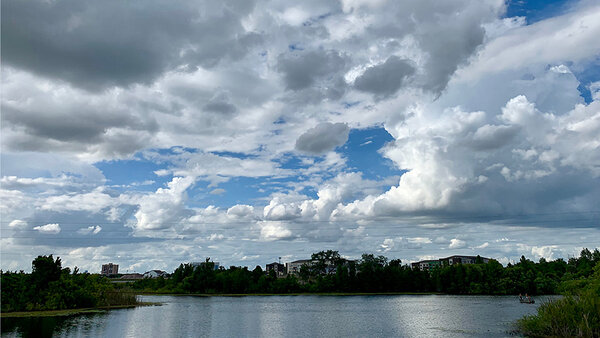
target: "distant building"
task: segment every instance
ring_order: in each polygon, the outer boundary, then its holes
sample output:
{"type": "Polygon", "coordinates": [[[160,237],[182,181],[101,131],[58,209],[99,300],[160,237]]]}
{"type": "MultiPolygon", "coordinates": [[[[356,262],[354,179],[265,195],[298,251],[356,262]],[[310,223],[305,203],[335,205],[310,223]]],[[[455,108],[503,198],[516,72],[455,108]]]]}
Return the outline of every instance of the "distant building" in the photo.
{"type": "Polygon", "coordinates": [[[143,274],[143,278],[153,278],[164,277],[168,274],[164,271],[160,270],[151,270],[149,271],[148,271],[143,274]]]}
{"type": "Polygon", "coordinates": [[[138,280],[143,278],[143,275],[139,273],[126,273],[128,274],[123,274],[121,277],[121,279],[132,280],[138,280]]]}
{"type": "MultiPolygon", "coordinates": [[[[440,260],[444,265],[465,264],[475,264],[477,260],[477,256],[467,256],[455,255],[449,257],[440,259],[440,260]]],[[[486,264],[488,263],[490,259],[484,257],[480,257],[481,261],[481,262],[486,264]]]]}
{"type": "Polygon", "coordinates": [[[432,260],[425,260],[417,262],[411,263],[411,267],[414,269],[418,269],[422,271],[429,271],[437,267],[446,265],[465,264],[473,264],[477,263],[478,257],[482,261],[480,262],[486,264],[491,260],[488,258],[476,256],[470,256],[454,255],[449,257],[432,260]]]}
{"type": "Polygon", "coordinates": [[[308,266],[312,265],[313,261],[309,259],[305,260],[297,260],[292,262],[286,263],[286,268],[287,274],[299,274],[302,265],[306,265],[308,266]]]}
{"type": "Polygon", "coordinates": [[[271,271],[275,271],[275,275],[278,277],[281,277],[285,275],[286,273],[285,265],[277,262],[272,262],[274,263],[267,264],[265,270],[268,275],[270,272],[271,271]]]}
{"type": "Polygon", "coordinates": [[[218,262],[191,262],[190,265],[194,267],[194,269],[204,265],[208,263],[209,264],[214,264],[213,267],[214,270],[218,270],[220,267],[220,263],[218,262]]]}
{"type": "Polygon", "coordinates": [[[118,267],[120,267],[116,264],[110,263],[106,264],[103,264],[102,267],[101,274],[104,275],[109,275],[118,274],[118,267]]]}
{"type": "Polygon", "coordinates": [[[349,268],[351,264],[357,264],[360,262],[357,260],[350,260],[342,258],[340,262],[336,265],[329,261],[326,261],[325,273],[328,274],[335,274],[337,271],[337,267],[340,266],[345,266],[343,267],[349,268]]]}
{"type": "MultiPolygon", "coordinates": [[[[314,261],[311,259],[307,259],[305,260],[299,260],[287,263],[286,264],[286,270],[287,274],[299,274],[300,270],[303,265],[310,267],[318,261],[314,261]]],[[[330,261],[325,261],[324,274],[335,274],[337,271],[337,266],[330,261]]],[[[348,267],[352,263],[357,263],[357,260],[348,260],[342,258],[338,264],[348,267]]]]}
{"type": "Polygon", "coordinates": [[[422,271],[428,271],[440,266],[441,266],[441,264],[440,260],[424,260],[414,263],[412,263],[412,268],[414,269],[418,269],[422,271]]]}

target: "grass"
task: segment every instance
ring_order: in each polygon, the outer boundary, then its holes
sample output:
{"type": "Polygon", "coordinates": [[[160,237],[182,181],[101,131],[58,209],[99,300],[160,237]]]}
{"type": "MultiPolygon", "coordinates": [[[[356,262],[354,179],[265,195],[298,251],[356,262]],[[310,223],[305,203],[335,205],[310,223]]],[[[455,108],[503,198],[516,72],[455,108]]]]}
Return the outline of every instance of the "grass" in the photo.
{"type": "Polygon", "coordinates": [[[556,300],[545,302],[539,307],[537,315],[526,316],[517,322],[517,327],[519,332],[527,336],[534,337],[600,337],[600,297],[592,292],[587,292],[580,295],[568,295],[556,300]]]}
{"type": "Polygon", "coordinates": [[[101,307],[104,306],[110,307],[113,306],[134,306],[138,304],[138,302],[135,294],[127,292],[119,291],[111,291],[103,294],[103,297],[101,297],[100,304],[96,304],[101,307]]]}

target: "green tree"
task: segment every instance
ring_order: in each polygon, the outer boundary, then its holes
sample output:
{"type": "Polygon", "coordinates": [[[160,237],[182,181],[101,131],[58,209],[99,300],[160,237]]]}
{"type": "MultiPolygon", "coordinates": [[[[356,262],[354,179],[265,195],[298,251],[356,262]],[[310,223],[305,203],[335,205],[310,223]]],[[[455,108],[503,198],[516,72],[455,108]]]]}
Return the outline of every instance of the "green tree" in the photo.
{"type": "Polygon", "coordinates": [[[57,257],[55,261],[52,254],[48,256],[39,256],[33,260],[32,265],[32,272],[31,277],[32,283],[36,290],[43,290],[48,288],[50,282],[56,281],[60,279],[62,270],[61,265],[61,260],[57,257]]]}
{"type": "Polygon", "coordinates": [[[329,272],[330,268],[336,267],[341,264],[343,260],[340,255],[338,251],[330,250],[317,252],[311,255],[312,263],[310,267],[312,275],[315,276],[329,272]]]}

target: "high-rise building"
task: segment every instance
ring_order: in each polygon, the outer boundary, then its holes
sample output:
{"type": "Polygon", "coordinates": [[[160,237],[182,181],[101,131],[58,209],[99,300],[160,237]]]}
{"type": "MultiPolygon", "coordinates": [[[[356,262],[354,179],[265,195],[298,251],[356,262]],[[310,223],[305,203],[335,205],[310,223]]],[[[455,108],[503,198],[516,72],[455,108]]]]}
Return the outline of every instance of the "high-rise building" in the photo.
{"type": "Polygon", "coordinates": [[[101,274],[103,275],[107,275],[118,274],[118,264],[109,263],[107,264],[103,264],[102,267],[101,274]]]}

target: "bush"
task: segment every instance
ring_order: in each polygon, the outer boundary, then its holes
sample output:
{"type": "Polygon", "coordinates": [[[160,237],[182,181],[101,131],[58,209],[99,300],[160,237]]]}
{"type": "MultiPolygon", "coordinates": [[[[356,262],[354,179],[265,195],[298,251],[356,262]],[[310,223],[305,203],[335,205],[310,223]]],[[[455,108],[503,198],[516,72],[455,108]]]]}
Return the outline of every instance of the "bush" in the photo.
{"type": "Polygon", "coordinates": [[[545,303],[540,306],[537,315],[527,316],[518,321],[518,327],[521,332],[527,336],[540,337],[556,336],[561,337],[600,337],[600,297],[587,292],[577,296],[569,295],[557,300],[545,303]]]}
{"type": "Polygon", "coordinates": [[[516,323],[520,332],[528,336],[541,337],[553,336],[568,337],[600,337],[600,262],[595,266],[593,275],[588,278],[571,281],[564,281],[560,288],[566,296],[557,300],[542,304],[538,309],[538,314],[524,317],[516,323]]]}

